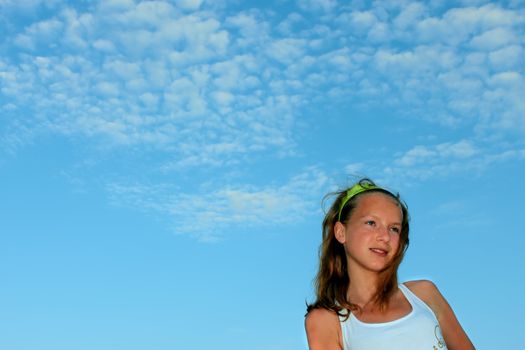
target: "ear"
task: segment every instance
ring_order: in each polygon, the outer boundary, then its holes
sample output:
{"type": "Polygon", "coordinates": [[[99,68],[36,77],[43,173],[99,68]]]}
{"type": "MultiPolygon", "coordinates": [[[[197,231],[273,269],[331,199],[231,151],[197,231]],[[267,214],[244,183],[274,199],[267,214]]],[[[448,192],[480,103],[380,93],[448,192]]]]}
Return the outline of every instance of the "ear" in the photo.
{"type": "Polygon", "coordinates": [[[346,227],[339,221],[335,223],[334,228],[334,233],[335,237],[339,243],[344,244],[346,240],[346,227]]]}

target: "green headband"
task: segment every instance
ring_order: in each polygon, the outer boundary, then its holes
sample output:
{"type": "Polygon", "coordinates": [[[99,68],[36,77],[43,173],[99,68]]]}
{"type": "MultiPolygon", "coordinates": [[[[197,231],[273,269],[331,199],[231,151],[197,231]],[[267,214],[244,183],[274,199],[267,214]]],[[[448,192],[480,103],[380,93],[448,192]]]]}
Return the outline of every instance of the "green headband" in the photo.
{"type": "Polygon", "coordinates": [[[349,189],[347,190],[346,194],[341,203],[340,210],[339,208],[338,215],[338,220],[339,222],[341,218],[341,214],[342,210],[349,200],[355,196],[363,192],[376,189],[383,190],[382,188],[372,184],[364,182],[365,183],[358,183],[353,186],[349,189]]]}

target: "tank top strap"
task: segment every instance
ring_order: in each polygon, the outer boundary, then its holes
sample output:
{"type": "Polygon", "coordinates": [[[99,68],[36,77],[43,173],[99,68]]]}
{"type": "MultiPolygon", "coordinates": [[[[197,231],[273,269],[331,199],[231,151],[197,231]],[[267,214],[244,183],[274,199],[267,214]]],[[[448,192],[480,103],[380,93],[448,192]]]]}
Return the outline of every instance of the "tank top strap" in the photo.
{"type": "Polygon", "coordinates": [[[409,302],[413,307],[415,302],[416,303],[417,303],[415,299],[416,297],[414,293],[406,286],[402,283],[401,282],[398,286],[399,288],[402,292],[405,297],[409,302]]]}
{"type": "Polygon", "coordinates": [[[415,294],[405,285],[401,282],[398,286],[399,288],[402,292],[411,305],[413,309],[416,307],[421,307],[426,310],[429,311],[435,316],[435,315],[432,309],[422,300],[415,294]]]}

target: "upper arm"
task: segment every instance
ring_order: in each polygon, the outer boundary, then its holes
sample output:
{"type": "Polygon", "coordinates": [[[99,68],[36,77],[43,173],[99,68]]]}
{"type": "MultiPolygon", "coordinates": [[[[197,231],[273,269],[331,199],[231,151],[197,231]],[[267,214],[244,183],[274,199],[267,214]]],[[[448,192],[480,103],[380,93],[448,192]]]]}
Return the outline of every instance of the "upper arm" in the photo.
{"type": "Polygon", "coordinates": [[[338,316],[332,311],[320,308],[311,310],[307,315],[305,321],[305,327],[307,335],[309,348],[311,350],[342,350],[343,348],[341,342],[341,334],[338,316]]]}
{"type": "Polygon", "coordinates": [[[409,282],[407,285],[417,296],[429,305],[429,306],[434,312],[437,318],[446,344],[448,349],[451,350],[476,349],[461,326],[452,309],[446,300],[435,285],[433,282],[423,280],[425,281],[417,281],[409,282]]]}

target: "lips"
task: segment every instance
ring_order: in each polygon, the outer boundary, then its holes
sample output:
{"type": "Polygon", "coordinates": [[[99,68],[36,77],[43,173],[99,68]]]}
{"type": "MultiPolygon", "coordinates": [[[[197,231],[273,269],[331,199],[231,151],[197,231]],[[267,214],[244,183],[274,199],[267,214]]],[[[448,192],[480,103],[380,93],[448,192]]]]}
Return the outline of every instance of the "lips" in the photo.
{"type": "Polygon", "coordinates": [[[384,257],[385,256],[388,254],[388,251],[384,249],[378,248],[370,248],[370,252],[371,251],[376,254],[384,257]]]}

